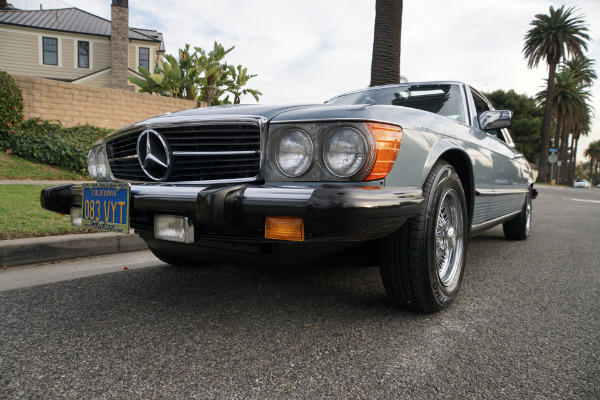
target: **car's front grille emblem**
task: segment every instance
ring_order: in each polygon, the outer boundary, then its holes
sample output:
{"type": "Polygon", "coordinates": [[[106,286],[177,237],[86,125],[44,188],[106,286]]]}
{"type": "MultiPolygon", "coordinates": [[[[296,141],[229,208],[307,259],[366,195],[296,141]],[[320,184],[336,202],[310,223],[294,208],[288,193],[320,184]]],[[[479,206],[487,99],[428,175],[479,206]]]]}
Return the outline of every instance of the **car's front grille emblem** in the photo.
{"type": "Polygon", "coordinates": [[[141,168],[148,177],[155,181],[164,181],[168,177],[170,169],[170,160],[169,149],[165,141],[158,132],[151,130],[144,130],[139,136],[137,142],[137,155],[141,168]]]}

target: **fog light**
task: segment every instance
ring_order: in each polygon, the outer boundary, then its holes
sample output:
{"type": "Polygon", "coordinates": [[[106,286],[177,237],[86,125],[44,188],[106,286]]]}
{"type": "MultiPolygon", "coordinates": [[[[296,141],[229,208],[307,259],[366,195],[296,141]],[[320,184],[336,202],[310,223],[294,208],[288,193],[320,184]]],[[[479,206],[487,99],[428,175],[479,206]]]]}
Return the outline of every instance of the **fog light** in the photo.
{"type": "Polygon", "coordinates": [[[82,225],[82,208],[78,207],[71,207],[70,213],[71,223],[72,226],[81,227],[82,225]]]}
{"type": "Polygon", "coordinates": [[[292,217],[265,217],[265,238],[269,239],[273,239],[293,241],[304,241],[304,227],[302,218],[292,217]]]}
{"type": "Polygon", "coordinates": [[[168,215],[156,215],[154,219],[154,237],[161,240],[185,243],[194,243],[194,227],[192,222],[187,217],[168,215]]]}

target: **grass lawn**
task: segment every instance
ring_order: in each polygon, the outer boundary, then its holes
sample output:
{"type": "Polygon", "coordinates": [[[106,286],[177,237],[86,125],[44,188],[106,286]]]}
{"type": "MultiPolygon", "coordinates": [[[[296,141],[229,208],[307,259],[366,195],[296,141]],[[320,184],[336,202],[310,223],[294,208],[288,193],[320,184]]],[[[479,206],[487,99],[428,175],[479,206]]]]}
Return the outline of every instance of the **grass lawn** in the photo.
{"type": "Polygon", "coordinates": [[[70,226],[70,218],[68,215],[61,215],[42,209],[40,205],[40,190],[48,186],[40,185],[0,185],[0,240],[42,236],[59,235],[71,233],[81,233],[90,231],[70,226]]]}
{"type": "Polygon", "coordinates": [[[14,155],[7,155],[4,151],[0,151],[0,179],[17,180],[15,179],[30,180],[87,180],[89,177],[64,169],[44,164],[35,163],[14,155]]]}

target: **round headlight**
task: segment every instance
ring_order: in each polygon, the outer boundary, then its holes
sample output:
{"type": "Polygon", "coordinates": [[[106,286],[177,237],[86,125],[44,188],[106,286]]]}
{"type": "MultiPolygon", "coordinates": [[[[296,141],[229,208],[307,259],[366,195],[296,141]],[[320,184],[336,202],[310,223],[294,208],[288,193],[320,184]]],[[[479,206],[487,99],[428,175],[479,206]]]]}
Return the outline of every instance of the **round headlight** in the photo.
{"type": "Polygon", "coordinates": [[[107,176],[107,171],[106,169],[104,151],[102,146],[101,146],[96,150],[97,170],[98,176],[101,178],[106,178],[107,176]]]}
{"type": "Polygon", "coordinates": [[[88,157],[87,161],[88,167],[88,172],[93,179],[96,179],[98,175],[97,176],[97,172],[96,151],[92,148],[88,153],[88,157]]]}
{"type": "Polygon", "coordinates": [[[332,133],[324,144],[323,153],[323,157],[325,164],[332,174],[339,177],[349,177],[355,174],[362,168],[365,163],[367,152],[367,145],[363,136],[360,132],[353,128],[349,127],[341,127],[332,133]]]}
{"type": "Polygon", "coordinates": [[[276,159],[278,167],[287,177],[298,177],[307,171],[311,164],[313,159],[313,145],[312,141],[307,133],[299,129],[292,129],[284,134],[279,141],[276,147],[276,159]]]}

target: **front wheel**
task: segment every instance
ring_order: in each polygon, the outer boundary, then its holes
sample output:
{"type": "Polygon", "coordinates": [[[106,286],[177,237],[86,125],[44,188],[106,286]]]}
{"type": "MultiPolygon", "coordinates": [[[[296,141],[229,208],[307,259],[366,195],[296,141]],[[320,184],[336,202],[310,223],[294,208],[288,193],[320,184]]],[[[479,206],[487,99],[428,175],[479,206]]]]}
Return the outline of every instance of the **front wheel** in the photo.
{"type": "Polygon", "coordinates": [[[524,240],[529,237],[531,230],[532,216],[533,212],[532,201],[532,190],[530,189],[527,195],[521,212],[517,216],[503,224],[503,231],[506,238],[513,240],[524,240]]]}
{"type": "Polygon", "coordinates": [[[428,313],[439,311],[449,306],[458,295],[463,275],[466,258],[467,234],[467,213],[466,200],[460,178],[452,166],[443,160],[439,160],[432,169],[423,187],[424,200],[420,214],[407,221],[399,230],[382,240],[380,270],[383,282],[387,292],[401,307],[428,313]]]}

